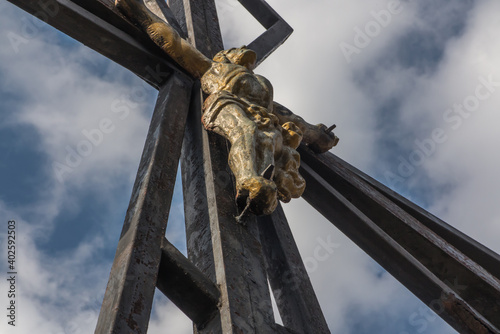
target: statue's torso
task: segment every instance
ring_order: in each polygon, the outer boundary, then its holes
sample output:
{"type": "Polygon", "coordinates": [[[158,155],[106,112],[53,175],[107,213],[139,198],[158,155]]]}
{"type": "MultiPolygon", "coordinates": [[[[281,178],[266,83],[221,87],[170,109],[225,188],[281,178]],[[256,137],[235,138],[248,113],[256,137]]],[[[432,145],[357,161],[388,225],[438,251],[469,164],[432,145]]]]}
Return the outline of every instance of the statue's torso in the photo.
{"type": "Polygon", "coordinates": [[[210,69],[205,73],[201,79],[202,87],[203,91],[208,94],[212,94],[223,91],[229,92],[250,103],[272,110],[273,96],[273,89],[271,83],[267,79],[262,76],[255,74],[243,66],[227,63],[214,63],[210,69]]]}

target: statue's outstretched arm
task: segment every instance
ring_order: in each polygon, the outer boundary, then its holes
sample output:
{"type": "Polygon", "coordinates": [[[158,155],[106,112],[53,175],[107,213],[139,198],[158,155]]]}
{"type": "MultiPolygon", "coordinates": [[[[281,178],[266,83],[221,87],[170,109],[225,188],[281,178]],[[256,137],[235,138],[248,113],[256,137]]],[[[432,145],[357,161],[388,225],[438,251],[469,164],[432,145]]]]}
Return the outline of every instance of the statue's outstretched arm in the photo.
{"type": "Polygon", "coordinates": [[[293,122],[299,127],[303,135],[303,142],[316,153],[322,153],[329,150],[339,142],[339,138],[323,124],[313,125],[307,122],[300,116],[296,115],[287,108],[276,102],[274,102],[274,113],[278,118],[281,125],[287,122],[293,122]]]}
{"type": "Polygon", "coordinates": [[[158,46],[183,68],[196,78],[199,78],[211,67],[212,61],[206,57],[188,42],[179,36],[173,27],[159,18],[147,8],[141,0],[116,0],[116,6],[122,12],[134,23],[140,26],[158,46]]]}

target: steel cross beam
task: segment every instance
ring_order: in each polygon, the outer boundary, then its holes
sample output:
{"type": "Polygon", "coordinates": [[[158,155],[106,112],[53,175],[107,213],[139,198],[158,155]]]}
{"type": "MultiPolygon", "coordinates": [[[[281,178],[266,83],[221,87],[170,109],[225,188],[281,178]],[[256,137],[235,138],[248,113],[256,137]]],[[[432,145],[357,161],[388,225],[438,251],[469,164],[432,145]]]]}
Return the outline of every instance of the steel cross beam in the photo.
{"type": "Polygon", "coordinates": [[[305,178],[308,186],[303,196],[306,200],[383,267],[460,333],[500,333],[500,256],[450,226],[330,153],[318,156],[306,148],[301,146],[301,173],[305,178]]]}

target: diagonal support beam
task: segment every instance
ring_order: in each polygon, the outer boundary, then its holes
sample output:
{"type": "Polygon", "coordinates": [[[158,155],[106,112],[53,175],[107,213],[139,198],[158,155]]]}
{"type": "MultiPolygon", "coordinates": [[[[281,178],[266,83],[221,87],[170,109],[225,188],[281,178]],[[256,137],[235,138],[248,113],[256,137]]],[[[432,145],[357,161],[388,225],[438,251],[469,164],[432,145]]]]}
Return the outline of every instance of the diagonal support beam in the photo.
{"type": "Polygon", "coordinates": [[[304,198],[359,246],[426,304],[435,309],[440,316],[461,333],[500,333],[499,307],[500,293],[500,281],[494,276],[432,230],[428,228],[377,191],[338,159],[333,159],[331,154],[316,156],[305,147],[301,147],[300,152],[303,160],[301,171],[308,183],[304,198]]]}
{"type": "Polygon", "coordinates": [[[450,225],[420,207],[374,179],[352,166],[343,161],[334,155],[329,155],[328,159],[336,162],[363,180],[376,189],[382,194],[411,215],[446,241],[458,249],[496,277],[500,279],[500,255],[496,253],[450,225]]]}
{"type": "Polygon", "coordinates": [[[274,324],[272,327],[272,329],[274,332],[274,334],[303,334],[300,332],[298,332],[286,327],[282,326],[278,324],[274,324]]]}
{"type": "Polygon", "coordinates": [[[115,256],[96,329],[95,334],[146,333],[149,320],[161,257],[161,246],[164,238],[176,176],[188,106],[192,82],[181,75],[175,75],[161,88],[149,130],[127,213],[115,256]]]}
{"type": "Polygon", "coordinates": [[[178,250],[167,239],[163,239],[162,252],[157,284],[158,289],[175,304],[195,323],[197,327],[202,328],[217,315],[220,296],[220,292],[217,286],[209,279],[178,250]]]}
{"type": "Polygon", "coordinates": [[[273,26],[274,24],[282,19],[278,13],[264,0],[238,0],[249,12],[253,16],[267,29],[273,26]]]}

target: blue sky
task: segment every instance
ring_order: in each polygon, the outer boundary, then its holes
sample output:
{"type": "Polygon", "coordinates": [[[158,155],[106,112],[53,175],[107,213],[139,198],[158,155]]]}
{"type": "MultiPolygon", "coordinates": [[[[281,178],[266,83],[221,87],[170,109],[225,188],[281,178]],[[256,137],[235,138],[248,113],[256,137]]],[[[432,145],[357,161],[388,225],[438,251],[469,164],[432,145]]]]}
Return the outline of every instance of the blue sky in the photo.
{"type": "MultiPolygon", "coordinates": [[[[337,124],[341,143],[332,151],[499,253],[500,211],[498,200],[500,158],[498,154],[500,89],[500,45],[498,13],[500,9],[498,1],[429,0],[400,2],[349,0],[300,2],[296,0],[268,1],[295,30],[291,38],[256,71],[274,83],[275,99],[313,123],[337,124]]],[[[14,329],[0,321],[1,333],[79,334],[93,332],[157,93],[130,73],[51,28],[34,20],[6,1],[0,1],[0,219],[18,221],[20,290],[18,326],[14,329]],[[91,132],[103,125],[107,131],[89,147],[83,144],[91,132]],[[59,174],[53,167],[68,161],[74,165],[59,174]],[[79,150],[86,153],[77,158],[67,158],[79,150]]],[[[301,199],[284,206],[332,332],[350,334],[379,333],[389,334],[456,333],[301,199]],[[316,249],[326,241],[335,243],[336,249],[326,260],[313,257],[316,249]]],[[[263,30],[232,0],[218,2],[226,47],[247,44],[263,30]]],[[[190,321],[158,293],[149,332],[190,333],[190,321]]],[[[169,240],[184,250],[181,194],[177,186],[168,229],[169,240]]],[[[0,231],[1,246],[5,240],[5,229],[0,231]]],[[[6,291],[6,282],[0,281],[0,291],[6,291]]],[[[5,261],[0,261],[3,273],[5,261]]]]}

